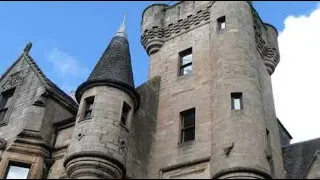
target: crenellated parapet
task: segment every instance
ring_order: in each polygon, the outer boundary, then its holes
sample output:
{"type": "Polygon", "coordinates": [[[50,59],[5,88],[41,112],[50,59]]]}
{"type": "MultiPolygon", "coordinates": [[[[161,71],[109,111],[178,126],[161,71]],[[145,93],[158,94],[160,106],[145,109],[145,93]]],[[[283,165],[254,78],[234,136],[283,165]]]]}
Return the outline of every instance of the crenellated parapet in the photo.
{"type": "Polygon", "coordinates": [[[150,55],[159,51],[162,46],[164,42],[164,29],[160,27],[160,28],[157,26],[155,26],[150,29],[146,29],[141,38],[141,39],[143,46],[149,55],[150,55]]]}
{"type": "MultiPolygon", "coordinates": [[[[182,3],[178,3],[172,6],[169,6],[165,4],[154,4],[145,9],[142,19],[142,30],[141,43],[149,55],[156,53],[160,50],[164,43],[172,38],[180,35],[205,24],[209,23],[210,19],[210,8],[214,2],[199,3],[194,1],[189,1],[182,3]]],[[[256,43],[256,48],[263,59],[268,72],[271,76],[280,60],[279,51],[277,45],[277,33],[275,28],[268,24],[263,23],[256,11],[252,8],[254,23],[254,27],[256,43]]],[[[248,4],[252,4],[249,0],[248,4]]]]}
{"type": "Polygon", "coordinates": [[[143,12],[142,21],[142,29],[143,35],[142,33],[141,41],[144,47],[149,55],[154,53],[158,51],[162,46],[164,42],[164,25],[163,21],[165,14],[165,8],[169,5],[163,4],[154,4],[150,6],[143,12]]]}
{"type": "Polygon", "coordinates": [[[210,6],[206,7],[208,8],[201,9],[193,14],[189,15],[185,18],[184,19],[180,19],[176,22],[175,23],[171,23],[167,26],[164,29],[165,34],[165,38],[169,38],[178,34],[189,30],[195,27],[197,27],[197,25],[203,25],[203,23],[208,22],[210,18],[210,6]]]}
{"type": "Polygon", "coordinates": [[[276,29],[272,26],[268,24],[263,23],[260,19],[258,15],[253,8],[254,29],[255,34],[256,48],[259,53],[263,59],[263,60],[269,74],[271,76],[280,60],[280,56],[278,48],[277,39],[277,33],[276,29]]]}
{"type": "Polygon", "coordinates": [[[155,4],[148,7],[143,13],[141,42],[148,54],[149,55],[153,54],[159,51],[165,42],[172,38],[180,35],[205,24],[209,23],[210,17],[210,8],[213,2],[203,2],[190,1],[182,3],[178,3],[172,6],[170,6],[163,4],[155,4]],[[187,10],[192,9],[192,12],[187,10]]]}

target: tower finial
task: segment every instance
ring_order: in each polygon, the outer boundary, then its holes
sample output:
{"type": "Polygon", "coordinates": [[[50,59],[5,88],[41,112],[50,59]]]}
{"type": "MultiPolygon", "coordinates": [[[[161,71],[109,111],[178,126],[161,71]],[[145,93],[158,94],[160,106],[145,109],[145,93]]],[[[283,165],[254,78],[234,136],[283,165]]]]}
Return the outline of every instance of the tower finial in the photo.
{"type": "Polygon", "coordinates": [[[25,47],[23,51],[23,52],[28,54],[32,46],[32,43],[30,42],[28,42],[25,47]]]}
{"type": "Polygon", "coordinates": [[[126,36],[125,29],[126,29],[125,22],[126,18],[126,14],[123,15],[123,20],[121,25],[119,29],[116,34],[116,36],[126,36]]]}

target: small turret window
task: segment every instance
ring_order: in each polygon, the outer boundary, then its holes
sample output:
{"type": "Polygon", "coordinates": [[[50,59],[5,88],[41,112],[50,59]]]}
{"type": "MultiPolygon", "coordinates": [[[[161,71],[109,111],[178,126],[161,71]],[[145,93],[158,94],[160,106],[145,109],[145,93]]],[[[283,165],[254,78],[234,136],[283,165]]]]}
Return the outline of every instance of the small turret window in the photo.
{"type": "Polygon", "coordinates": [[[183,51],[179,53],[180,59],[179,77],[180,76],[182,76],[187,75],[192,73],[192,63],[193,59],[192,54],[192,48],[190,48],[188,49],[183,51]]]}
{"type": "Polygon", "coordinates": [[[9,89],[11,90],[6,91],[0,95],[2,95],[2,97],[0,103],[0,121],[1,123],[4,119],[9,106],[10,106],[12,102],[12,98],[14,93],[14,89],[9,89]]]}
{"type": "Polygon", "coordinates": [[[82,118],[88,118],[92,117],[92,112],[94,101],[94,96],[90,96],[92,97],[89,97],[85,99],[84,110],[84,117],[82,118]]]}
{"type": "Polygon", "coordinates": [[[222,30],[226,28],[226,21],[225,16],[221,16],[223,17],[219,17],[217,20],[218,28],[217,30],[219,31],[222,30]]]}
{"type": "Polygon", "coordinates": [[[180,143],[185,143],[183,142],[191,141],[195,139],[195,108],[193,108],[182,112],[180,112],[181,124],[181,132],[180,143]]]}
{"type": "Polygon", "coordinates": [[[234,110],[239,110],[243,109],[242,98],[242,93],[240,92],[233,92],[235,93],[231,93],[231,109],[234,110]]]}
{"type": "Polygon", "coordinates": [[[125,126],[126,126],[130,110],[131,110],[131,107],[125,102],[123,102],[122,110],[121,119],[121,124],[125,126]]]}

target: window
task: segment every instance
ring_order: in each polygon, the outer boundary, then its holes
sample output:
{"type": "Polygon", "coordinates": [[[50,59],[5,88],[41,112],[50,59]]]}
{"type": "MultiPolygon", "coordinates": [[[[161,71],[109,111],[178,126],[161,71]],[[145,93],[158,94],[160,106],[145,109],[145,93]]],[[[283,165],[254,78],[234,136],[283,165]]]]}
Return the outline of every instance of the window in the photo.
{"type": "Polygon", "coordinates": [[[11,90],[6,91],[3,93],[2,94],[2,98],[0,104],[0,122],[2,122],[4,120],[6,112],[7,112],[8,108],[11,104],[12,102],[12,98],[14,93],[14,89],[9,89],[11,90]]]}
{"type": "Polygon", "coordinates": [[[192,72],[192,48],[190,48],[184,51],[179,53],[180,59],[180,64],[179,75],[181,76],[189,74],[193,73],[192,72]]]}
{"type": "Polygon", "coordinates": [[[14,162],[9,162],[8,168],[6,174],[5,179],[27,179],[28,177],[29,172],[31,165],[29,164],[14,162]]]}
{"type": "Polygon", "coordinates": [[[181,132],[180,143],[185,143],[183,142],[191,141],[195,139],[195,108],[193,108],[188,110],[187,110],[180,113],[181,123],[181,132]]]}
{"type": "Polygon", "coordinates": [[[84,118],[88,118],[92,117],[92,110],[94,102],[94,96],[90,96],[92,97],[89,97],[85,99],[84,110],[84,118]]]}
{"type": "Polygon", "coordinates": [[[121,119],[121,123],[122,125],[126,125],[129,113],[131,109],[131,107],[125,102],[123,102],[122,110],[121,119]]]}
{"type": "Polygon", "coordinates": [[[218,31],[221,30],[225,29],[226,27],[226,23],[225,16],[221,16],[223,17],[219,17],[217,20],[218,27],[218,31]]]}
{"type": "Polygon", "coordinates": [[[242,98],[242,93],[240,92],[233,92],[235,93],[231,93],[231,109],[234,110],[239,110],[243,109],[242,98]]]}

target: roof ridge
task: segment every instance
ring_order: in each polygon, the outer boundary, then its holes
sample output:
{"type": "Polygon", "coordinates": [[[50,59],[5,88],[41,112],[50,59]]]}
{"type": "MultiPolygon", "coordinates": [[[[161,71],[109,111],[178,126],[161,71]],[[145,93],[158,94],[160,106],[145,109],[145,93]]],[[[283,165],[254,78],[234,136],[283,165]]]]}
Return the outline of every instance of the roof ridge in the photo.
{"type": "Polygon", "coordinates": [[[284,148],[291,146],[299,145],[312,142],[318,140],[320,140],[320,137],[315,138],[304,141],[298,142],[291,144],[288,145],[283,147],[284,148]]]}
{"type": "Polygon", "coordinates": [[[47,90],[54,93],[58,96],[60,100],[69,102],[67,104],[71,105],[76,111],[78,107],[78,103],[73,100],[69,95],[62,90],[54,83],[48,78],[46,76],[39,66],[38,66],[36,62],[29,53],[23,53],[23,58],[24,56],[31,68],[38,77],[47,90]],[[64,97],[61,97],[62,96],[64,97]]]}
{"type": "Polygon", "coordinates": [[[54,94],[54,96],[60,100],[74,111],[77,111],[78,107],[78,103],[71,97],[65,92],[62,90],[48,78],[46,76],[39,66],[38,66],[36,62],[29,53],[32,46],[32,43],[29,42],[23,50],[23,52],[17,59],[5,72],[0,78],[0,81],[2,81],[19,61],[21,60],[25,60],[36,75],[42,84],[46,89],[54,94]]]}
{"type": "Polygon", "coordinates": [[[304,173],[303,174],[302,178],[306,179],[306,177],[309,173],[314,163],[314,162],[317,158],[318,154],[320,154],[320,150],[316,150],[313,155],[312,159],[308,162],[308,165],[307,165],[304,173]]]}

